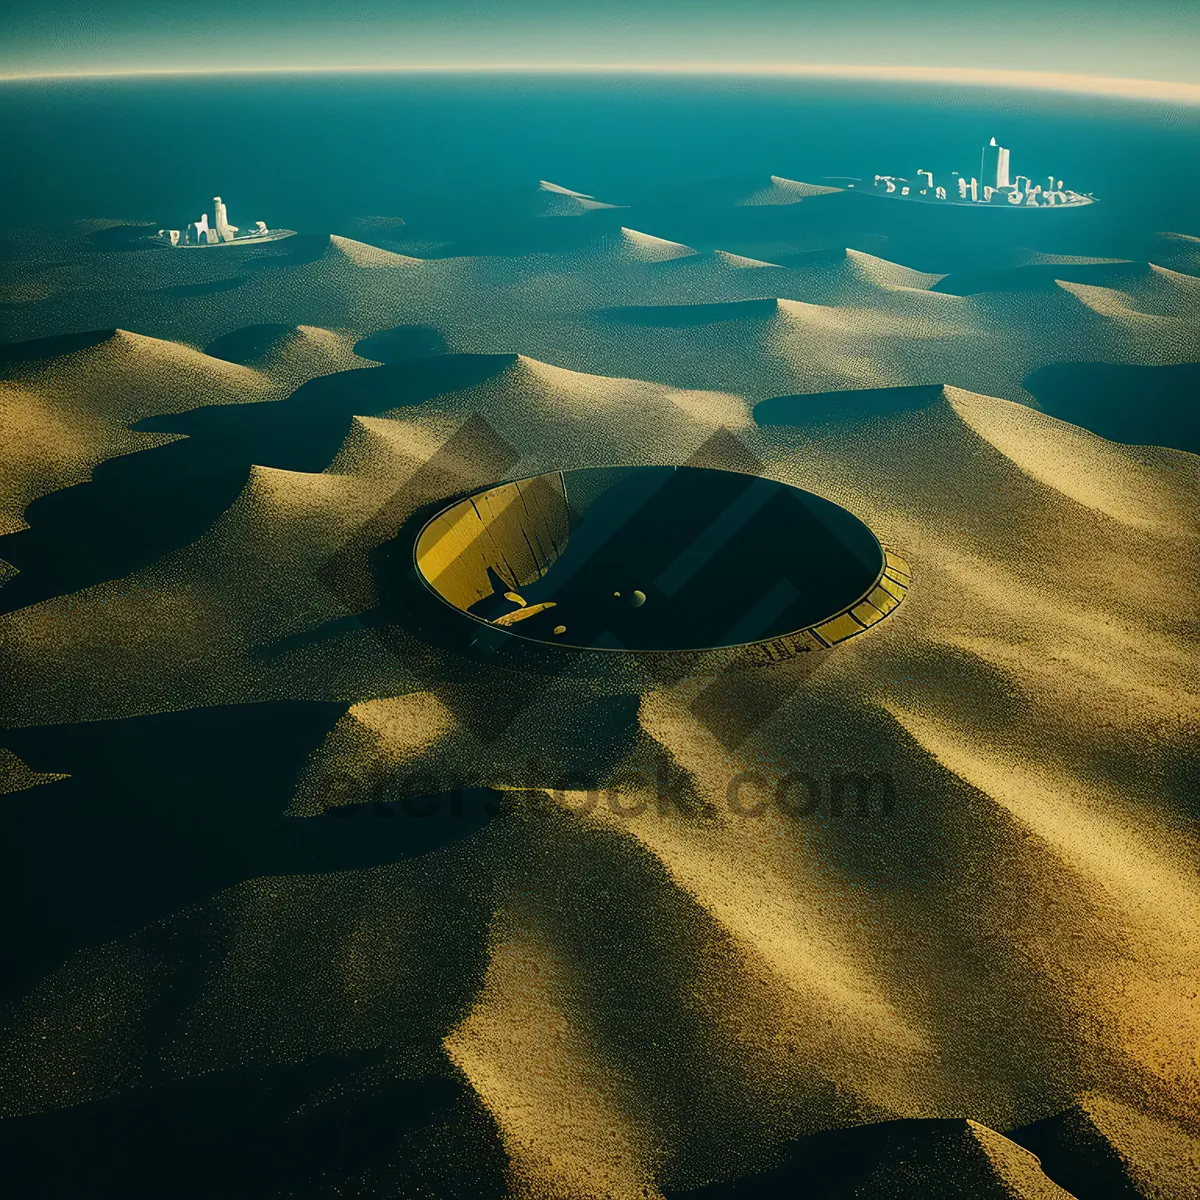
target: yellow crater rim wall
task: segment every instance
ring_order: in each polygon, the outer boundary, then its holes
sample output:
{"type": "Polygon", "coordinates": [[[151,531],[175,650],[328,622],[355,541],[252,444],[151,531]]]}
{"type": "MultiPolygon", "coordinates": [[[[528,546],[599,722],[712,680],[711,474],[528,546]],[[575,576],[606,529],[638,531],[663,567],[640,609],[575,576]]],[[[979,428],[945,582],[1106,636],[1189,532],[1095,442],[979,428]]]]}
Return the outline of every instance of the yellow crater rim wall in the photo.
{"type": "Polygon", "coordinates": [[[583,646],[558,638],[552,641],[531,637],[511,628],[516,622],[490,621],[469,612],[469,606],[493,593],[486,572],[489,566],[514,592],[543,577],[565,547],[568,533],[565,473],[561,470],[496,484],[454,501],[427,519],[414,541],[413,560],[420,581],[449,608],[480,625],[510,633],[522,641],[561,649],[612,654],[654,655],[732,652],[764,665],[831,648],[861,634],[895,612],[909,592],[912,570],[905,558],[878,542],[883,564],[877,577],[862,595],[836,613],[810,625],[759,641],[687,650],[652,650],[583,646]]]}

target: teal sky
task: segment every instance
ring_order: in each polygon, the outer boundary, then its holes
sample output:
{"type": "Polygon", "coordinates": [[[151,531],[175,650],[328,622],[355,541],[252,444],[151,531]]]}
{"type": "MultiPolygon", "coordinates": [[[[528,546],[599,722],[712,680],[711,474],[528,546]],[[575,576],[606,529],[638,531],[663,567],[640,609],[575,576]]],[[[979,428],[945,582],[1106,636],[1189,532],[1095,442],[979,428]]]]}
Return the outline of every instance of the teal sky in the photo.
{"type": "Polygon", "coordinates": [[[71,0],[17,0],[0,14],[0,75],[163,69],[210,69],[306,66],[540,64],[847,64],[864,66],[1014,69],[1200,84],[1200,20],[1193,0],[772,0],[428,0],[201,0],[189,5],[170,0],[108,0],[104,5],[71,0]]]}

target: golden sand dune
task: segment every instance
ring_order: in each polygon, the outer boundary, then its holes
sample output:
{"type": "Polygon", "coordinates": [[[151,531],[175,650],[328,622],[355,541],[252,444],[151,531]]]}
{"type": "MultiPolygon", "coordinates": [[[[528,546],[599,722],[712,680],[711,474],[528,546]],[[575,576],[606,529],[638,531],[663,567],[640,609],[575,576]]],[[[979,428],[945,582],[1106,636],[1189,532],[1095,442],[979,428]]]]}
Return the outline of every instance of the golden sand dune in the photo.
{"type": "Polygon", "coordinates": [[[54,782],[69,777],[60,773],[39,773],[34,771],[15,754],[7,749],[0,749],[0,795],[18,792],[29,788],[54,782]]]}
{"type": "Polygon", "coordinates": [[[1156,528],[1166,534],[1186,535],[1196,473],[1186,457],[1177,471],[1177,454],[1144,449],[1135,457],[1102,438],[1039,413],[1032,413],[1020,406],[947,387],[945,398],[965,423],[1031,477],[1081,504],[1110,518],[1136,526],[1156,528]],[[1030,438],[1030,431],[1039,427],[1049,432],[1049,438],[1030,438]]]}
{"type": "MultiPolygon", "coordinates": [[[[69,598],[36,606],[0,620],[1,652],[58,716],[80,718],[290,694],[357,698],[298,786],[296,813],[361,799],[361,778],[428,790],[430,779],[513,791],[517,812],[449,850],[377,871],[251,881],[169,921],[169,939],[135,937],[75,956],[12,1012],[3,1045],[5,1112],[37,1111],[163,1076],[192,1075],[247,1056],[266,1062],[385,1044],[396,1074],[455,1068],[483,1100],[507,1152],[516,1193],[649,1196],[762,1166],[799,1133],[868,1119],[963,1116],[999,1129],[1051,1117],[1094,1088],[1136,1114],[1121,1125],[1122,1151],[1163,1196],[1183,1196],[1160,1152],[1161,1129],[1198,1127],[1194,966],[1200,950],[1195,834],[1183,818],[1183,780],[1168,767],[1195,733],[1198,538],[1184,514],[1200,493],[1200,469],[1188,455],[1115,446],[1021,406],[948,388],[923,409],[817,431],[750,427],[738,398],[586,376],[519,357],[490,383],[358,424],[329,474],[257,471],[240,500],[202,541],[146,572],[69,598]],[[913,564],[914,591],[892,620],[817,661],[656,683],[629,676],[640,706],[636,729],[595,760],[599,783],[622,787],[615,801],[554,789],[577,714],[614,687],[573,669],[546,683],[447,658],[402,629],[384,645],[364,629],[263,661],[250,648],[319,624],[345,607],[313,576],[397,487],[400,505],[354,552],[362,555],[429,496],[421,468],[469,417],[482,417],[521,452],[515,472],[617,461],[706,461],[810,487],[856,512],[913,564]],[[142,1048],[135,1030],[197,938],[217,928],[225,948],[179,1013],[164,1053],[142,1048]],[[861,815],[852,789],[835,813],[832,781],[847,774],[888,779],[892,809],[861,815]],[[679,790],[661,813],[651,780],[663,770],[679,790]],[[487,714],[527,691],[500,733],[487,714]]],[[[967,1172],[981,1195],[1055,1196],[1029,1155],[989,1130],[963,1125],[952,1139],[885,1168],[874,1194],[948,1171],[967,1172]]],[[[8,703],[9,724],[50,716],[8,703]]]]}
{"type": "Polygon", "coordinates": [[[373,360],[361,357],[354,351],[358,336],[350,331],[300,325],[296,326],[251,326],[231,332],[208,346],[207,353],[254,369],[267,376],[276,390],[289,392],[309,379],[338,372],[377,365],[373,360]]]}
{"type": "Polygon", "coordinates": [[[876,1170],[855,1195],[862,1198],[919,1196],[934,1200],[965,1195],[985,1200],[1073,1200],[1072,1195],[1048,1178],[1035,1155],[987,1127],[968,1119],[947,1130],[939,1131],[876,1170]]]}
{"type": "MultiPolygon", "coordinates": [[[[718,428],[746,428],[751,422],[745,401],[739,395],[669,387],[633,379],[617,379],[567,370],[519,354],[505,371],[477,387],[444,399],[446,413],[461,417],[472,412],[484,413],[490,426],[518,447],[537,444],[539,425],[558,428],[564,450],[573,442],[576,448],[568,460],[555,464],[561,467],[601,462],[660,462],[665,447],[693,448],[718,428]]],[[[432,401],[431,409],[444,402],[432,401]]]]}
{"type": "MultiPolygon", "coordinates": [[[[257,320],[287,327],[351,328],[364,333],[406,324],[432,325],[455,349],[483,353],[522,352],[584,373],[656,380],[676,387],[735,391],[760,399],[777,394],[896,384],[944,382],[1029,403],[1021,382],[1030,371],[1057,361],[1122,361],[1149,365],[1187,361],[1200,355],[1200,316],[1190,280],[1167,251],[1193,244],[1184,238],[1159,239],[1154,258],[1166,268],[1114,272],[1103,286],[1065,283],[1057,289],[1031,277],[1029,290],[954,296],[931,291],[940,275],[910,268],[865,234],[845,249],[808,235],[818,249],[800,254],[784,243],[733,245],[736,252],[696,252],[678,242],[625,229],[571,255],[546,253],[419,260],[336,235],[314,260],[273,251],[237,264],[227,257],[178,255],[159,251],[84,256],[66,271],[43,266],[23,272],[22,285],[53,290],[56,318],[83,327],[136,320],[138,328],[205,345],[244,322],[229,315],[253,310],[257,320]],[[596,318],[616,308],[727,304],[766,296],[839,310],[828,318],[840,331],[833,344],[807,345],[799,332],[781,354],[774,338],[751,338],[745,330],[648,332],[596,318]],[[908,338],[915,352],[907,361],[901,353],[908,338]]],[[[1029,252],[1044,267],[1070,257],[1029,252]]],[[[42,309],[31,303],[27,320],[35,329],[42,309]]]]}
{"type": "Polygon", "coordinates": [[[920,272],[880,257],[847,247],[843,249],[817,251],[794,258],[791,264],[796,276],[820,291],[825,302],[834,303],[868,295],[873,291],[894,291],[900,289],[927,290],[945,276],[939,274],[920,272]]]}
{"type": "Polygon", "coordinates": [[[737,203],[741,206],[790,205],[814,197],[841,192],[840,188],[805,183],[771,175],[769,185],[752,193],[737,203]]]}
{"type": "Polygon", "coordinates": [[[1062,254],[1031,250],[1027,250],[1019,256],[1019,262],[1013,265],[1116,265],[1131,261],[1126,259],[1062,254]]]}
{"type": "MultiPolygon", "coordinates": [[[[945,276],[918,271],[851,248],[811,252],[793,258],[786,268],[779,264],[718,251],[712,254],[680,259],[674,282],[686,288],[686,279],[704,272],[716,283],[731,268],[741,269],[770,267],[782,273],[771,277],[772,286],[780,288],[781,297],[807,300],[829,304],[843,304],[864,300],[878,302],[887,298],[880,294],[901,290],[927,290],[945,276]]],[[[677,288],[673,294],[686,296],[686,291],[677,288]]]]}
{"type": "Polygon", "coordinates": [[[1200,279],[1151,264],[1140,279],[1125,281],[1122,288],[1093,286],[1060,281],[1058,286],[1068,291],[1090,308],[1103,315],[1127,321],[1145,317],[1155,317],[1177,321],[1186,326],[1194,326],[1196,314],[1200,309],[1200,279]]]}
{"type": "Polygon", "coordinates": [[[9,364],[0,383],[0,403],[6,434],[0,449],[0,533],[25,528],[22,515],[29,502],[42,494],[89,479],[92,469],[105,459],[172,441],[171,435],[132,432],[128,426],[147,416],[181,411],[209,404],[239,403],[266,398],[273,393],[269,379],[256,371],[205,355],[187,346],[117,330],[94,345],[62,356],[9,364]]]}
{"type": "Polygon", "coordinates": [[[690,247],[631,229],[622,227],[620,231],[620,240],[616,248],[618,256],[632,261],[643,262],[661,262],[696,254],[695,250],[690,247]]]}
{"type": "Polygon", "coordinates": [[[814,300],[779,298],[776,322],[755,338],[746,330],[655,330],[631,336],[628,350],[649,362],[675,363],[675,380],[686,381],[680,368],[701,358],[701,336],[711,363],[708,377],[730,388],[754,395],[827,391],[841,388],[913,385],[948,381],[973,390],[1027,400],[1021,380],[1045,362],[1102,360],[1116,354],[1126,361],[1150,364],[1186,361],[1200,352],[1200,327],[1193,317],[1144,315],[1138,310],[1155,306],[1151,299],[1102,289],[1103,295],[1079,294],[1079,285],[1063,285],[1058,295],[1033,303],[1020,294],[999,293],[959,297],[912,288],[875,289],[871,295],[852,296],[837,286],[838,299],[829,302],[816,287],[791,289],[793,297],[807,292],[814,300]]]}
{"type": "Polygon", "coordinates": [[[1175,232],[1162,232],[1155,237],[1156,245],[1153,259],[1176,270],[1194,275],[1200,274],[1200,237],[1191,234],[1175,232]]]}
{"type": "Polygon", "coordinates": [[[591,212],[615,209],[625,207],[596,200],[595,196],[575,191],[543,180],[539,182],[539,191],[544,194],[543,199],[542,214],[548,216],[582,216],[591,212]]]}
{"type": "Polygon", "coordinates": [[[773,268],[778,268],[779,264],[770,263],[757,259],[734,254],[720,250],[714,251],[714,257],[725,265],[739,269],[768,267],[773,268]]]}
{"type": "Polygon", "coordinates": [[[332,254],[342,257],[357,267],[370,268],[409,268],[422,266],[424,260],[388,251],[359,241],[331,234],[329,240],[332,254]]]}
{"type": "Polygon", "coordinates": [[[5,366],[0,381],[0,408],[7,435],[0,449],[0,534],[24,528],[23,511],[37,496],[90,479],[92,469],[106,459],[164,444],[176,435],[133,431],[129,427],[145,417],[181,412],[208,405],[249,403],[284,397],[307,379],[337,371],[375,365],[353,354],[355,336],[344,331],[301,326],[267,330],[264,338],[252,327],[217,340],[235,357],[234,347],[250,348],[244,361],[230,361],[181,344],[119,330],[100,336],[84,348],[55,355],[53,339],[42,357],[35,343],[29,344],[28,353],[5,366]]]}
{"type": "MultiPolygon", "coordinates": [[[[706,276],[718,290],[734,281],[729,278],[737,273],[768,268],[774,271],[784,271],[783,267],[778,264],[719,250],[709,253],[698,253],[675,260],[673,282],[677,290],[673,294],[686,296],[697,276],[706,276]]],[[[723,291],[717,290],[712,294],[721,295],[723,291]]]]}
{"type": "MultiPolygon", "coordinates": [[[[73,956],[6,1016],[0,1043],[0,1111],[34,1113],[165,1078],[382,1046],[397,1078],[453,1071],[476,1091],[506,1151],[517,1195],[649,1196],[762,1167],[803,1132],[886,1117],[972,1117],[946,1139],[884,1169],[874,1195],[956,1171],[981,1195],[1056,1196],[1027,1153],[991,1130],[1048,1119],[1077,1102],[1148,1194],[1187,1196],[1176,1131],[1200,1131],[1194,965],[1200,957],[1197,846],[1181,764],[1196,737],[1200,466],[1187,454],[1117,445],[984,391],[992,381],[1014,396],[1032,365],[1107,355],[1162,362],[1196,348],[1188,279],[1157,269],[1119,289],[1065,285],[1046,294],[940,295],[931,277],[857,251],[786,273],[810,292],[762,298],[762,271],[723,261],[720,288],[700,277],[687,301],[735,311],[689,325],[569,324],[585,306],[663,306],[692,266],[690,248],[624,230],[620,249],[560,282],[543,260],[504,265],[519,281],[503,312],[473,259],[409,267],[348,238],[296,272],[314,309],[340,298],[356,320],[422,320],[457,295],[459,334],[476,350],[537,346],[567,369],[522,353],[479,386],[357,421],[324,474],[256,468],[236,502],[200,540],[127,577],[0,617],[0,670],[23,687],[0,693],[0,721],[15,727],[288,697],[353,703],[297,783],[297,817],[365,799],[381,778],[395,795],[428,794],[429,780],[509,791],[517,811],[452,847],[380,870],[250,880],[145,932],[73,956]],[[629,673],[599,680],[575,657],[550,679],[445,652],[388,610],[389,636],[347,618],[382,603],[367,558],[424,505],[501,478],[583,465],[690,462],[760,472],[847,506],[913,565],[914,588],[896,615],[842,648],[754,672],[629,673]],[[921,408],[804,429],[753,425],[748,397],[853,387],[948,382],[921,408]],[[817,302],[818,275],[831,267],[834,287],[858,287],[854,304],[817,302]],[[582,756],[605,798],[558,786],[582,756]],[[856,789],[835,782],[854,774],[882,787],[863,816],[856,789]],[[153,1046],[139,1032],[151,1011],[171,1026],[153,1046]],[[656,777],[676,790],[660,811],[656,777]]],[[[279,363],[344,363],[351,336],[303,326],[273,342],[259,370],[133,334],[10,372],[11,406],[27,427],[11,509],[139,443],[126,426],[150,413],[280,395],[279,363]],[[45,472],[42,445],[69,449],[45,472]]],[[[295,326],[297,296],[273,279],[252,286],[267,318],[295,326]]],[[[3,760],[4,778],[29,781],[22,763],[3,760]]]]}
{"type": "Polygon", "coordinates": [[[1200,1195],[1200,1155],[1196,1138],[1174,1122],[1157,1119],[1096,1092],[1083,1093],[1065,1112],[1021,1130],[1015,1134],[1045,1160],[1059,1162],[1073,1154],[1085,1156],[1096,1165],[1096,1185],[1108,1188],[1112,1194],[1128,1193],[1193,1200],[1200,1195]]]}

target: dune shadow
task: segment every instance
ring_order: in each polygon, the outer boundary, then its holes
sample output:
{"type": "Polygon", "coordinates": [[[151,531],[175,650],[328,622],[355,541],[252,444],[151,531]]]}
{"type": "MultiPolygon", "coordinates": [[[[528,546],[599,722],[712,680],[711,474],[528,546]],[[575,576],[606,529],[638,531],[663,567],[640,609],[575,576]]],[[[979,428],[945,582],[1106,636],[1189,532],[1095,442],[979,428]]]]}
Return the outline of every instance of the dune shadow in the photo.
{"type": "Polygon", "coordinates": [[[163,1080],[81,1105],[0,1121],[0,1148],[10,1183],[19,1195],[99,1200],[213,1200],[262,1200],[273,1195],[316,1199],[331,1194],[499,1197],[505,1195],[505,1157],[492,1123],[463,1079],[456,1077],[399,1078],[383,1048],[323,1054],[297,1063],[254,1064],[179,1080],[163,1080]],[[360,1191],[368,1178],[381,1188],[360,1191]]]}
{"type": "MultiPolygon", "coordinates": [[[[327,467],[345,438],[355,415],[370,416],[474,385],[504,369],[513,359],[503,355],[441,355],[369,369],[350,370],[312,379],[283,400],[209,407],[142,420],[136,429],[183,434],[187,437],[156,448],[107,460],[95,468],[91,480],[37,498],[26,509],[28,528],[0,538],[0,555],[20,572],[0,590],[0,613],[128,574],[197,539],[235,501],[253,465],[316,473],[327,467]]],[[[235,342],[225,353],[248,353],[282,327],[253,326],[228,336],[235,342]]]]}
{"type": "Polygon", "coordinates": [[[930,291],[960,296],[966,296],[989,292],[1030,293],[1054,293],[1057,289],[1057,280],[1094,286],[1119,288],[1128,283],[1144,278],[1149,270],[1145,262],[1120,262],[1087,264],[1033,264],[1010,268],[972,269],[950,273],[931,287],[930,291]]]}
{"type": "Polygon", "coordinates": [[[1200,414],[1195,403],[1200,391],[1200,362],[1163,366],[1144,366],[1110,363],[1054,363],[1032,372],[1022,384],[1036,399],[1040,408],[1050,415],[1079,426],[1107,439],[1127,444],[1161,446],[1200,455],[1200,414]]]}
{"type": "MultiPolygon", "coordinates": [[[[984,1157],[965,1118],[910,1118],[869,1123],[818,1132],[795,1140],[775,1165],[727,1182],[665,1193],[668,1200],[783,1200],[807,1194],[837,1200],[876,1194],[875,1186],[886,1188],[886,1195],[901,1194],[892,1190],[897,1180],[946,1179],[960,1171],[967,1190],[903,1191],[903,1196],[974,1195],[969,1185],[979,1179],[979,1163],[984,1157]]],[[[1045,1172],[1046,1195],[1058,1184],[1080,1189],[1069,1194],[1084,1197],[1137,1196],[1121,1176],[1116,1155],[1107,1158],[1099,1147],[1079,1143],[1040,1164],[1045,1172]]],[[[1020,1129],[1006,1135],[1020,1145],[1027,1144],[1020,1129]]]]}
{"type": "Polygon", "coordinates": [[[159,294],[177,298],[186,298],[225,293],[240,288],[250,280],[246,275],[229,279],[169,286],[154,290],[153,294],[159,294]]]}
{"type": "Polygon", "coordinates": [[[286,816],[300,771],[348,707],[348,703],[281,701],[6,731],[3,743],[36,771],[68,774],[70,778],[6,796],[2,816],[7,862],[0,888],[6,910],[26,915],[9,940],[2,990],[12,995],[75,949],[130,932],[251,877],[358,870],[422,854],[474,833],[502,810],[498,795],[482,788],[428,796],[417,801],[390,793],[384,781],[371,803],[332,808],[319,817],[286,816]]]}
{"type": "Polygon", "coordinates": [[[779,304],[774,297],[727,302],[671,305],[619,306],[593,310],[589,316],[603,324],[668,328],[688,328],[739,320],[769,318],[776,313],[779,304]]]}
{"type": "Polygon", "coordinates": [[[280,340],[295,332],[295,326],[281,323],[260,323],[246,325],[218,337],[206,346],[204,352],[210,356],[240,365],[246,365],[260,361],[276,347],[280,340]]]}
{"type": "Polygon", "coordinates": [[[77,352],[101,344],[116,335],[116,329],[105,329],[64,334],[23,341],[0,344],[0,368],[45,360],[77,352]]]}
{"type": "Polygon", "coordinates": [[[855,389],[774,397],[760,402],[753,409],[754,420],[760,426],[812,426],[833,423],[848,423],[918,411],[936,401],[942,392],[942,384],[933,384],[873,389],[855,389]]]}
{"type": "Polygon", "coordinates": [[[93,231],[86,235],[85,245],[92,253],[109,253],[155,249],[146,239],[157,233],[159,227],[148,223],[121,225],[93,231]]]}
{"type": "Polygon", "coordinates": [[[391,364],[443,353],[447,351],[447,344],[443,336],[436,328],[426,325],[412,324],[396,326],[361,339],[355,343],[354,352],[361,357],[385,364],[391,364]]]}

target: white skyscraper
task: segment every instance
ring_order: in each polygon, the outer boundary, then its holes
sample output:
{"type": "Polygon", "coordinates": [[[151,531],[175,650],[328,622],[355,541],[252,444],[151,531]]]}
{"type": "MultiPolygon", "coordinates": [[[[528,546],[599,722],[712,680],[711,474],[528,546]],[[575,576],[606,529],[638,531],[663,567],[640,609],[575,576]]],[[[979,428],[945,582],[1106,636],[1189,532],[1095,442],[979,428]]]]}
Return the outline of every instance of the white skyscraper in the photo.
{"type": "Polygon", "coordinates": [[[238,231],[238,227],[230,225],[227,218],[227,211],[226,206],[220,197],[216,196],[214,200],[214,227],[218,238],[224,242],[231,242],[238,231]]]}
{"type": "Polygon", "coordinates": [[[1009,171],[1009,150],[998,145],[994,136],[987,145],[983,147],[981,162],[980,181],[985,185],[995,188],[1006,188],[1010,186],[1009,171]]]}

